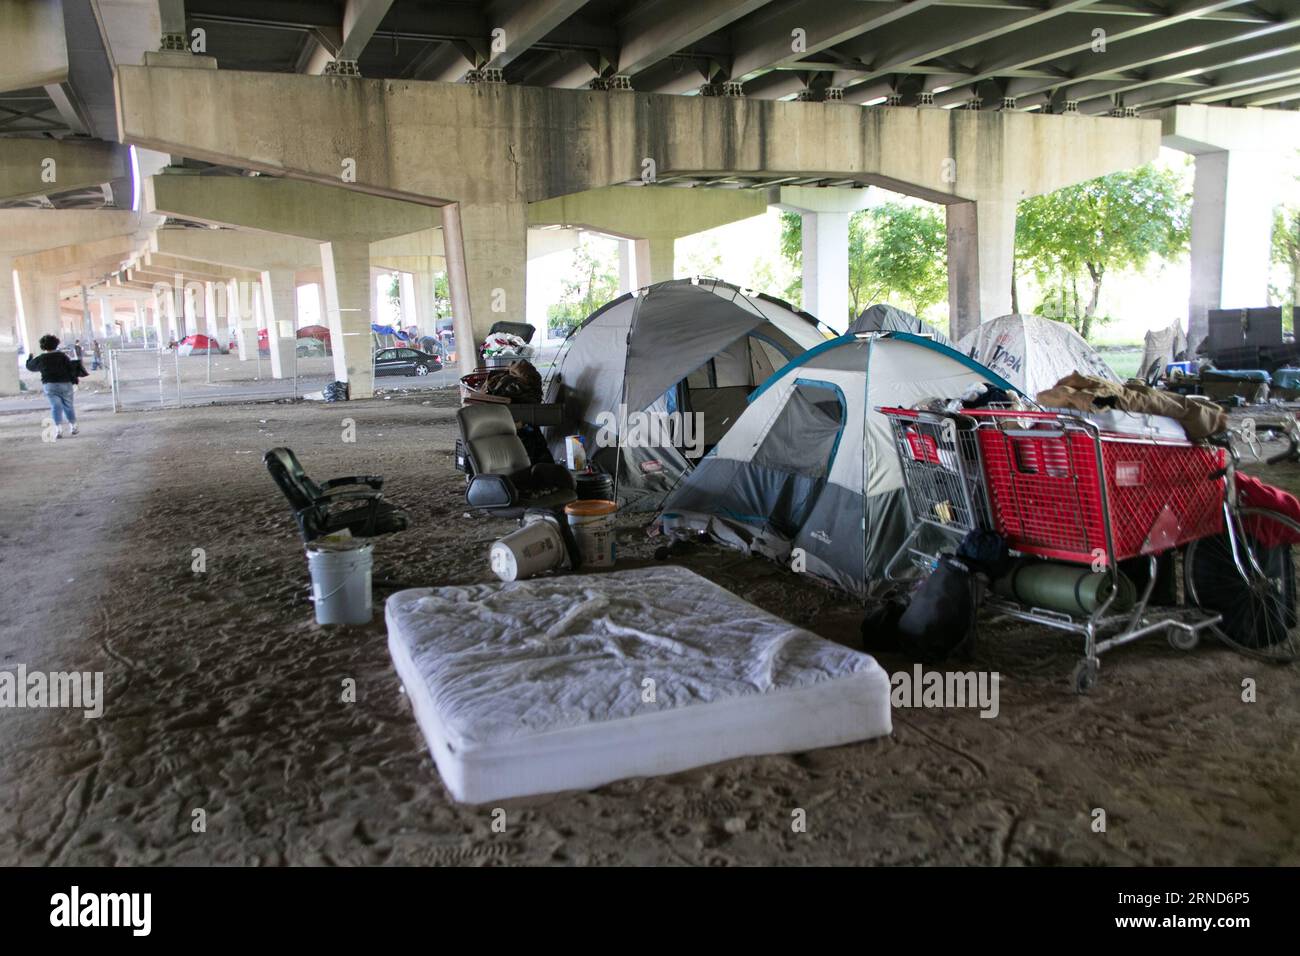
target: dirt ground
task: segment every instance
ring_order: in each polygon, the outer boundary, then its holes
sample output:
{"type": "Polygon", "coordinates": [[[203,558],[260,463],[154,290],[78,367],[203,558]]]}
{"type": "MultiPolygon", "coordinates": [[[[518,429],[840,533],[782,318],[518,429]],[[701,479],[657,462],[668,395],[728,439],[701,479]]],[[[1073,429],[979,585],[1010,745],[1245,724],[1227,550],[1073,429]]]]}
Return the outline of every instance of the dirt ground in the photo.
{"type": "MultiPolygon", "coordinates": [[[[1059,633],[1002,624],[985,629],[978,666],[1001,673],[1001,714],[982,720],[975,710],[896,710],[892,737],[808,753],[737,760],[661,778],[628,780],[594,790],[506,802],[506,832],[492,832],[492,808],[455,805],[444,790],[388,659],[382,613],[369,627],[324,629],[314,625],[303,553],[287,507],[260,463],[265,448],[289,444],[316,476],[385,473],[388,496],[414,513],[414,527],[377,545],[377,572],[418,585],[491,580],[486,550],[512,523],[464,517],[461,478],[453,470],[454,398],[449,392],[340,406],[267,404],[84,416],[81,436],[46,445],[33,412],[0,416],[0,668],[104,671],[107,703],[98,721],[69,710],[0,710],[0,864],[1279,864],[1300,862],[1300,719],[1294,706],[1300,670],[1254,664],[1214,645],[1183,654],[1154,637],[1104,657],[1101,685],[1086,697],[1075,697],[1067,681],[1079,649],[1059,633]],[[1258,703],[1241,702],[1244,677],[1258,680],[1258,703]],[[341,702],[344,679],[356,680],[357,703],[341,702]],[[792,832],[793,809],[806,810],[807,832],[792,832]],[[344,417],[356,420],[356,443],[342,442],[344,417]],[[195,547],[206,551],[206,573],[191,571],[195,547]],[[1093,832],[1093,809],[1106,810],[1106,832],[1093,832]]],[[[860,608],[769,563],[704,547],[681,560],[728,589],[828,638],[856,646],[860,608]]],[[[650,562],[653,547],[636,520],[623,520],[618,544],[623,567],[650,562]]],[[[1300,488],[1300,468],[1274,468],[1271,479],[1300,488]]]]}

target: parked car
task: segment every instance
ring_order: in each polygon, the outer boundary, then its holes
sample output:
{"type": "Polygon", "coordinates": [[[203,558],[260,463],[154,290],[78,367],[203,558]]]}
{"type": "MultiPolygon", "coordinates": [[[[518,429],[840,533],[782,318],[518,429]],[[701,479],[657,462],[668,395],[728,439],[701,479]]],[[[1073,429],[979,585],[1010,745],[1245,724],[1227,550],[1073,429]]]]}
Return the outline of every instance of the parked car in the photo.
{"type": "Polygon", "coordinates": [[[417,375],[422,376],[441,369],[443,365],[437,356],[409,347],[378,349],[374,355],[375,376],[417,375]]]}

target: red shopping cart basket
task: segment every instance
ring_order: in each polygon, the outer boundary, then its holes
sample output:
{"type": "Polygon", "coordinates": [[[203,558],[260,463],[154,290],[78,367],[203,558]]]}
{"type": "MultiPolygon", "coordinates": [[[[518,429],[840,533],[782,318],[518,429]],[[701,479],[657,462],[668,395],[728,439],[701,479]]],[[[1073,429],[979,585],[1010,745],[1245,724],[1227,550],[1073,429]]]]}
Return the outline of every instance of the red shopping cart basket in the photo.
{"type": "Polygon", "coordinates": [[[1109,553],[1116,560],[1165,551],[1194,539],[1218,533],[1222,524],[1223,478],[1215,474],[1224,464],[1224,451],[1188,442],[1104,432],[1080,416],[1056,413],[969,410],[965,413],[977,421],[977,439],[993,525],[1016,551],[1077,563],[1092,563],[1109,553]],[[1113,553],[1107,543],[1107,529],[1113,538],[1113,553]]]}

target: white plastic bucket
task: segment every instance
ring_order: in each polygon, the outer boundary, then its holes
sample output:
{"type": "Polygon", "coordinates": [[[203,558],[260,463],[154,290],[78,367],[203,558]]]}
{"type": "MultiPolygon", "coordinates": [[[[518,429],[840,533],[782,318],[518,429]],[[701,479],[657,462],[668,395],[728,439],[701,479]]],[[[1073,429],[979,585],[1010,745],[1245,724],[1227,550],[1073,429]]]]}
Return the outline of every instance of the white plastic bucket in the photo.
{"type": "Polygon", "coordinates": [[[372,546],[368,544],[331,545],[314,543],[308,546],[307,552],[317,624],[368,624],[372,618],[372,546]]]}
{"type": "Polygon", "coordinates": [[[598,500],[579,500],[565,506],[566,517],[574,538],[584,568],[595,568],[612,567],[615,563],[614,521],[618,506],[614,501],[598,500]]]}
{"type": "Polygon", "coordinates": [[[534,521],[493,543],[490,550],[490,561],[493,572],[504,582],[525,579],[559,566],[563,561],[565,554],[563,538],[557,522],[553,519],[542,518],[534,521]]]}

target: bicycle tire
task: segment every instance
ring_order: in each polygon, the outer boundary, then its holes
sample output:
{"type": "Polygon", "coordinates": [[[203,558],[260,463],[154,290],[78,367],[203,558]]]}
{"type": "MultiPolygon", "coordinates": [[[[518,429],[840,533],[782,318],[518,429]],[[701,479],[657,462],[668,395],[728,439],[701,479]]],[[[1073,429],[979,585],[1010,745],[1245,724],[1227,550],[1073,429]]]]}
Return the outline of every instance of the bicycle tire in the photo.
{"type": "Polygon", "coordinates": [[[1224,618],[1211,629],[1220,641],[1238,653],[1259,660],[1285,664],[1300,659],[1300,616],[1297,612],[1298,583],[1296,570],[1300,570],[1300,544],[1284,543],[1269,546],[1260,540],[1290,534],[1300,540],[1300,523],[1269,509],[1247,508],[1237,511],[1242,527],[1255,529],[1239,534],[1239,548],[1245,576],[1233,560],[1229,536],[1224,533],[1190,542],[1184,557],[1184,587],[1189,603],[1224,618]]]}

